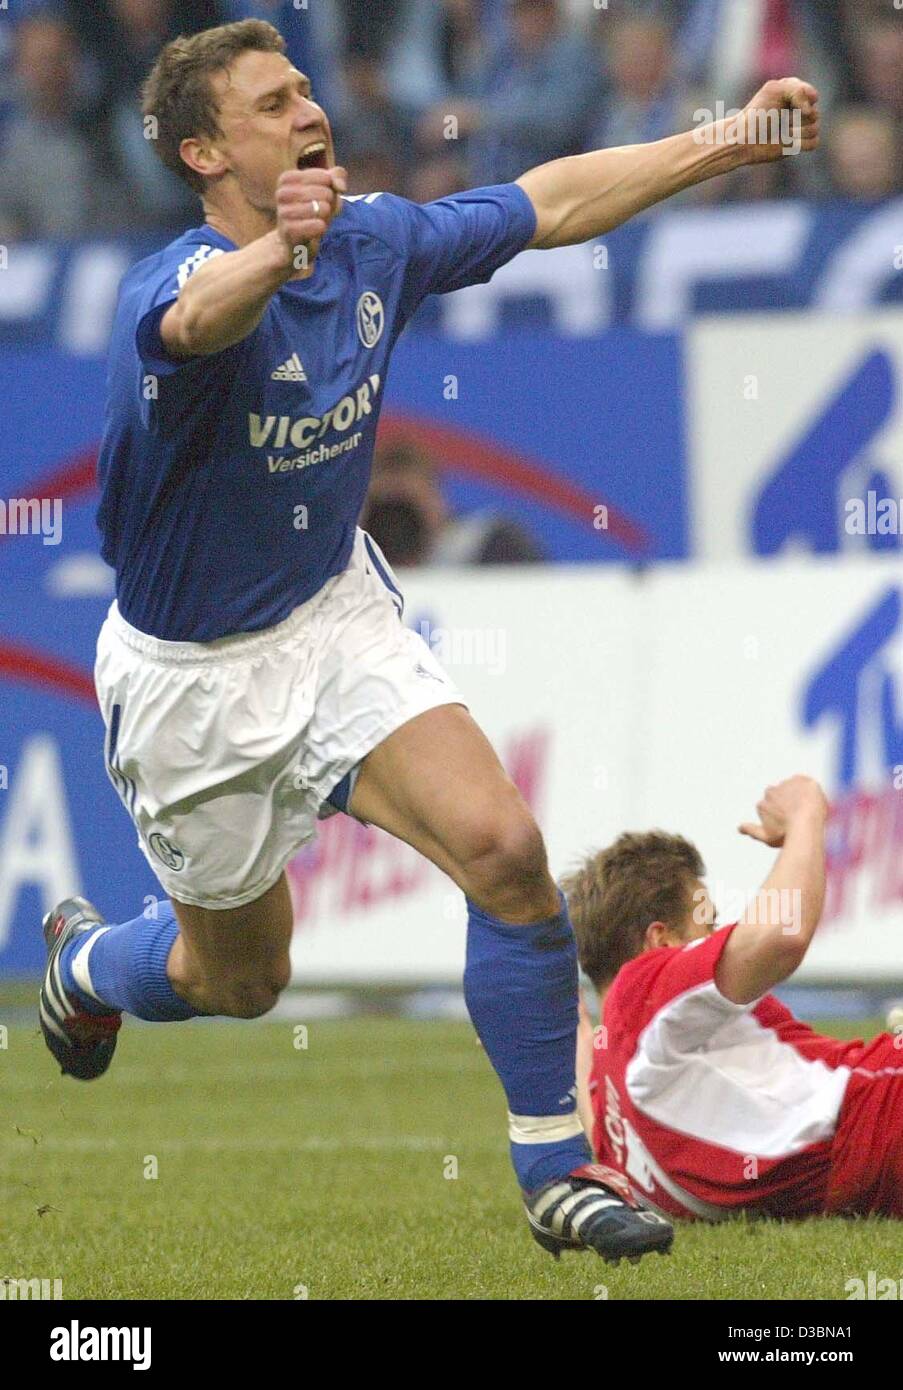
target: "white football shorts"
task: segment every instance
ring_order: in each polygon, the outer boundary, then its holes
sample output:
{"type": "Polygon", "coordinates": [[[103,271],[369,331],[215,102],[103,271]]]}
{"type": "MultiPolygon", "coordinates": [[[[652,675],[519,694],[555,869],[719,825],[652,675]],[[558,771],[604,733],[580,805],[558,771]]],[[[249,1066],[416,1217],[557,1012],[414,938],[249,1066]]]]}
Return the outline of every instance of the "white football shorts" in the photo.
{"type": "Polygon", "coordinates": [[[421,636],[402,623],[403,601],[393,572],[373,540],[358,527],[349,566],[282,622],[268,629],[203,643],[165,641],[139,632],[123,619],[114,600],[98,636],[95,685],[106,729],[105,760],[108,775],[138,830],[138,843],[168,895],[184,903],[215,909],[238,908],[272,888],[290,859],[315,834],[316,822],[336,809],[327,800],[372,749],[411,718],[437,706],[466,703],[421,636]]]}

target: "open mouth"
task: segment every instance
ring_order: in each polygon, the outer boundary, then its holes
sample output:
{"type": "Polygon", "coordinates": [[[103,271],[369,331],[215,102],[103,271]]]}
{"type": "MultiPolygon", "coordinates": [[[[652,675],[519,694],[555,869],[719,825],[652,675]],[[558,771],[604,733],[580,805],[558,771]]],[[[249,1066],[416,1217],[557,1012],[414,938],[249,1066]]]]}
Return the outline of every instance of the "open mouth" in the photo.
{"type": "Polygon", "coordinates": [[[298,170],[321,169],[327,169],[327,147],[325,141],[319,140],[310,144],[302,151],[297,160],[297,166],[298,170]]]}

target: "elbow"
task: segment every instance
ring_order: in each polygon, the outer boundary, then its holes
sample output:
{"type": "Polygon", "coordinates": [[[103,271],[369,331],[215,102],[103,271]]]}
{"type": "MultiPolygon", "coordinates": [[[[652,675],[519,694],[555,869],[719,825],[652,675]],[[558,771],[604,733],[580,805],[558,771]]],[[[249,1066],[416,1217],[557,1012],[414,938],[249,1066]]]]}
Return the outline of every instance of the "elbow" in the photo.
{"type": "Polygon", "coordinates": [[[804,961],[810,940],[807,936],[804,940],[801,935],[794,937],[788,936],[781,944],[778,954],[778,966],[782,979],[787,979],[797,971],[804,961]]]}
{"type": "Polygon", "coordinates": [[[211,311],[212,307],[207,296],[197,293],[201,287],[188,284],[171,311],[172,318],[167,324],[167,346],[174,355],[181,357],[193,357],[207,355],[220,350],[229,344],[222,341],[222,330],[211,311]]]}
{"type": "Polygon", "coordinates": [[[183,306],[180,302],[179,310],[173,325],[173,333],[172,350],[179,355],[188,357],[200,355],[207,350],[204,345],[204,328],[203,317],[197,306],[189,300],[183,306]]]}
{"type": "Polygon", "coordinates": [[[199,351],[196,345],[197,321],[197,313],[192,313],[187,303],[181,297],[167,313],[161,325],[161,336],[168,352],[177,357],[187,357],[197,355],[199,351]]]}
{"type": "Polygon", "coordinates": [[[781,928],[781,933],[777,948],[777,953],[783,978],[791,977],[802,964],[810,947],[818,919],[803,918],[781,928]]]}
{"type": "Polygon", "coordinates": [[[531,245],[533,249],[546,250],[555,249],[573,244],[586,238],[573,234],[570,211],[562,208],[537,208],[537,230],[531,245]]]}
{"type": "Polygon", "coordinates": [[[170,349],[176,356],[193,357],[211,355],[224,351],[243,339],[255,327],[246,322],[239,327],[225,319],[217,305],[199,303],[190,298],[180,305],[172,326],[170,349]]]}

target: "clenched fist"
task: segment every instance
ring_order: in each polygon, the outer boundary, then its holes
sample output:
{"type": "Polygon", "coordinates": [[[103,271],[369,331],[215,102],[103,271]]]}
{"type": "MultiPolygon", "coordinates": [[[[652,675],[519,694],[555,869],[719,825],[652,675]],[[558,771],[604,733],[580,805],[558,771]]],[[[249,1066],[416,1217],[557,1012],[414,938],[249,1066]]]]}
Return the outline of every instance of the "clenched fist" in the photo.
{"type": "Polygon", "coordinates": [[[797,78],[767,81],[737,118],[737,143],[744,147],[747,163],[771,162],[791,153],[809,153],[818,148],[820,138],[818,101],[820,95],[815,87],[797,78]]]}
{"type": "Polygon", "coordinates": [[[818,782],[808,776],[796,775],[774,786],[769,786],[756,808],[760,823],[744,823],[739,827],[740,832],[773,848],[780,848],[791,824],[798,816],[813,816],[825,820],[828,813],[828,803],[818,782]]]}
{"type": "Polygon", "coordinates": [[[315,258],[321,239],[331,223],[341,211],[341,195],[347,191],[347,171],[339,166],[329,169],[295,169],[284,172],[278,180],[276,194],[277,232],[291,253],[297,269],[305,268],[315,258]],[[307,263],[301,254],[302,248],[306,251],[307,263]]]}

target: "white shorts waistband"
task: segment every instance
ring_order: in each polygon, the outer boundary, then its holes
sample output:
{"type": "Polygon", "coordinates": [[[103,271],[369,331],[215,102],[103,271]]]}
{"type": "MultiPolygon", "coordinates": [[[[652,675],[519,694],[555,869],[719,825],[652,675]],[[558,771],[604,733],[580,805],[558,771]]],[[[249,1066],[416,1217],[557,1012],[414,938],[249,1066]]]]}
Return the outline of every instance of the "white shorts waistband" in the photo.
{"type": "Polygon", "coordinates": [[[324,599],[340,576],[334,576],[311,598],[297,607],[286,619],[271,627],[248,633],[241,633],[207,642],[175,641],[158,638],[134,628],[122,615],[115,600],[109,608],[106,621],[119,640],[132,650],[157,663],[180,665],[209,665],[242,660],[273,648],[300,635],[320,607],[324,599]]]}

